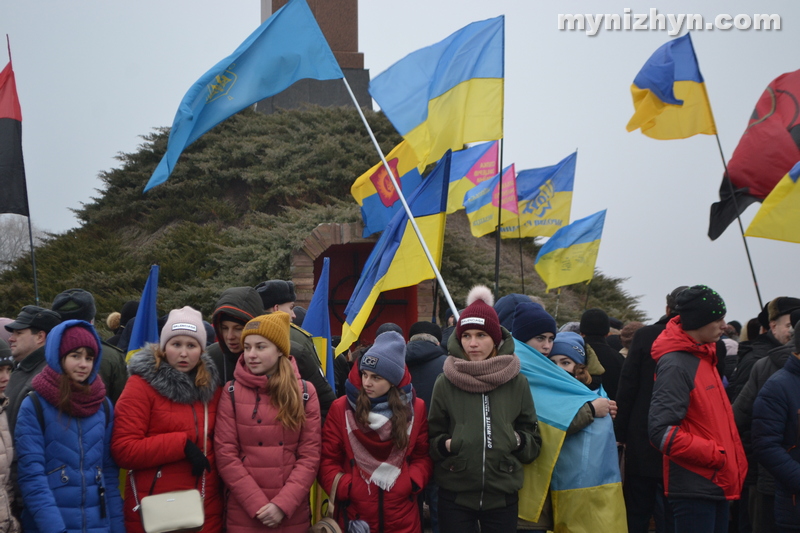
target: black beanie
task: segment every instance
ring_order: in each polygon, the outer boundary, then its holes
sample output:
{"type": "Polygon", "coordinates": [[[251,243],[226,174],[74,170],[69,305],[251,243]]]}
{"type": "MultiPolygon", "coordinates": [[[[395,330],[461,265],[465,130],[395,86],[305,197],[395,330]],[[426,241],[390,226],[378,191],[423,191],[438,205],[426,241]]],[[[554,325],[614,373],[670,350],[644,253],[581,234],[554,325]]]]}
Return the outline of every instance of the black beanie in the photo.
{"type": "Polygon", "coordinates": [[[606,312],[598,308],[593,308],[584,312],[580,321],[580,333],[589,336],[605,336],[609,333],[610,327],[610,321],[606,312]]]}
{"type": "Polygon", "coordinates": [[[556,323],[552,316],[548,314],[540,304],[529,301],[517,305],[515,311],[513,318],[512,329],[512,336],[522,342],[527,343],[530,339],[547,332],[551,333],[555,336],[557,332],[556,323]]]}
{"type": "Polygon", "coordinates": [[[676,298],[677,306],[676,310],[680,316],[682,329],[687,330],[695,330],[724,317],[727,311],[724,301],[718,293],[706,285],[695,285],[681,292],[676,298]]]}
{"type": "Polygon", "coordinates": [[[440,326],[431,322],[425,321],[419,321],[412,325],[409,330],[409,339],[418,334],[423,333],[433,335],[440,343],[442,340],[442,330],[440,326]]]}

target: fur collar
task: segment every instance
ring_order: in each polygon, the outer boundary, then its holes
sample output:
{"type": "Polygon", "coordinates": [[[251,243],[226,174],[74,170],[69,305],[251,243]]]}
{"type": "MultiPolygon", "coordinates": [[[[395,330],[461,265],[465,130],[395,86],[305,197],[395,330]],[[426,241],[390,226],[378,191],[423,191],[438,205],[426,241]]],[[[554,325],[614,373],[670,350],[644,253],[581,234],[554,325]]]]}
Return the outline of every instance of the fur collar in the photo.
{"type": "Polygon", "coordinates": [[[154,344],[148,344],[132,357],[128,365],[129,374],[141,377],[161,395],[168,399],[177,403],[190,404],[198,401],[206,403],[211,401],[220,383],[219,373],[211,358],[204,352],[201,356],[201,361],[212,376],[212,383],[206,387],[198,388],[188,374],[182,372],[172,367],[164,361],[156,370],[153,349],[158,347],[154,344]]]}

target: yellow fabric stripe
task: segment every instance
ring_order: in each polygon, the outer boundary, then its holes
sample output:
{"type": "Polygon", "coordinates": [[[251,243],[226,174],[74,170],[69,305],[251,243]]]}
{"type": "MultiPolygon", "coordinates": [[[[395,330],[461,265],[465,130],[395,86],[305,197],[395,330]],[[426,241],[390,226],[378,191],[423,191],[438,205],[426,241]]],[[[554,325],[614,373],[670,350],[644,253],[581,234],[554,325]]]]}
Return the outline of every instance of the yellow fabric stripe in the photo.
{"type": "Polygon", "coordinates": [[[536,271],[547,285],[547,290],[590,280],[593,278],[595,266],[600,244],[600,239],[589,243],[576,244],[567,248],[560,248],[539,258],[535,266],[536,271]]]}
{"type": "MultiPolygon", "coordinates": [[[[556,192],[548,202],[550,206],[541,218],[535,213],[544,206],[529,206],[530,201],[520,201],[518,205],[522,227],[521,237],[551,236],[559,229],[569,224],[573,191],[556,192]]],[[[516,218],[509,224],[504,224],[504,229],[502,233],[502,238],[520,238],[516,218]]]]}
{"type": "Polygon", "coordinates": [[[665,104],[650,91],[632,85],[631,90],[634,102],[635,111],[627,126],[627,130],[632,131],[640,127],[642,133],[652,138],[662,140],[687,138],[699,133],[713,135],[717,132],[706,90],[705,85],[690,81],[676,81],[673,86],[674,93],[676,98],[684,101],[683,105],[665,104]]]}
{"type": "Polygon", "coordinates": [[[560,491],[552,491],[552,496],[554,527],[554,533],[585,533],[608,532],[627,532],[626,510],[623,495],[621,482],[587,488],[566,490],[560,491]]]}
{"type": "Polygon", "coordinates": [[[503,135],[504,78],[476,78],[461,83],[428,103],[428,119],[406,134],[405,138],[414,149],[420,160],[420,172],[429,164],[439,160],[448,149],[461,150],[466,143],[501,139],[503,135]]]}
{"type": "Polygon", "coordinates": [[[539,520],[543,505],[548,492],[553,471],[566,435],[564,431],[544,423],[540,419],[539,428],[542,439],[542,446],[539,455],[535,461],[524,466],[524,482],[523,487],[519,492],[519,504],[518,517],[528,521],[535,522],[539,520]]]}
{"type": "Polygon", "coordinates": [[[788,175],[783,177],[766,198],[745,232],[746,236],[758,237],[789,242],[800,243],[800,180],[796,183],[788,175]]]}

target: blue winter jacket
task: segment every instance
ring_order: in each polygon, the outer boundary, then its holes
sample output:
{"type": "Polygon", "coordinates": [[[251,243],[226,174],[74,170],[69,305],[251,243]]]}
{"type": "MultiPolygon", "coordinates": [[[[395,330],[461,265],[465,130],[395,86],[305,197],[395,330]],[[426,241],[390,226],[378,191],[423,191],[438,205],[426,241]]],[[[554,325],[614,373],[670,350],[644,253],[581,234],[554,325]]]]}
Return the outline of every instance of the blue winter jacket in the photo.
{"type": "MultiPolygon", "coordinates": [[[[103,406],[94,414],[85,418],[77,418],[61,413],[41,396],[37,395],[42,409],[44,433],[32,399],[27,397],[23,400],[16,423],[15,444],[18,455],[18,482],[22,493],[24,505],[22,523],[25,533],[56,533],[69,532],[98,533],[125,533],[119,486],[119,471],[109,452],[113,426],[113,408],[107,398],[108,410],[103,406]]],[[[47,337],[45,355],[48,365],[62,374],[58,351],[64,329],[77,325],[92,331],[100,347],[102,343],[90,323],[70,319],[54,328],[47,337]]],[[[100,361],[98,353],[88,383],[96,379],[100,361]]]]}
{"type": "Polygon", "coordinates": [[[774,512],[776,524],[788,529],[800,529],[800,359],[790,355],[784,367],[768,379],[757,396],[753,408],[752,435],[753,447],[756,458],[776,479],[775,502],[774,512]]]}

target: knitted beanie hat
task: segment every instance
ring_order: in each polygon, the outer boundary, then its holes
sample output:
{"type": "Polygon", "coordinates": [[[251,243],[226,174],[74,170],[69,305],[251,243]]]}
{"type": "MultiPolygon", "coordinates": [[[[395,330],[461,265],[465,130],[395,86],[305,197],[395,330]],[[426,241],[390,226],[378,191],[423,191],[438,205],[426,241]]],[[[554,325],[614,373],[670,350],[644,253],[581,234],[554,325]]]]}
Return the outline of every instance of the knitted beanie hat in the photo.
{"type": "Polygon", "coordinates": [[[494,300],[491,292],[489,288],[483,285],[477,285],[471,289],[467,297],[467,306],[460,315],[456,329],[456,336],[460,339],[463,332],[468,330],[475,329],[484,331],[489,335],[497,347],[502,341],[502,333],[498,315],[492,306],[494,300]]]}
{"type": "Polygon", "coordinates": [[[10,366],[13,368],[14,364],[14,360],[11,354],[10,348],[8,344],[4,339],[0,339],[0,367],[6,366],[10,366]]]}
{"type": "Polygon", "coordinates": [[[290,335],[290,315],[281,311],[259,316],[246,323],[242,331],[241,338],[242,345],[247,335],[259,335],[271,341],[285,357],[289,357],[291,352],[290,335]]]}
{"type": "Polygon", "coordinates": [[[440,343],[442,339],[442,330],[440,326],[431,322],[423,321],[419,321],[412,325],[409,330],[409,338],[421,333],[429,334],[436,338],[440,343]]]}
{"type": "Polygon", "coordinates": [[[727,311],[724,301],[718,293],[706,285],[695,285],[679,293],[676,299],[677,306],[676,310],[681,317],[681,325],[684,330],[695,330],[725,317],[727,311]]]}
{"type": "Polygon", "coordinates": [[[387,322],[382,324],[377,328],[376,333],[376,337],[386,332],[392,331],[396,332],[402,336],[404,335],[403,329],[395,323],[391,322],[387,322]]]}
{"type": "Polygon", "coordinates": [[[160,340],[160,346],[163,351],[169,340],[175,336],[184,335],[193,337],[203,349],[206,345],[207,336],[201,313],[188,305],[180,309],[174,309],[170,311],[166,322],[161,331],[160,340]]]}
{"type": "Polygon", "coordinates": [[[364,370],[372,372],[384,378],[394,386],[398,386],[405,374],[405,349],[406,345],[403,338],[398,332],[389,331],[377,336],[374,343],[367,351],[361,359],[359,365],[359,370],[364,370]]]}
{"type": "Polygon", "coordinates": [[[546,312],[542,306],[531,301],[524,303],[517,304],[514,315],[512,329],[512,336],[520,341],[525,342],[537,336],[548,332],[554,335],[557,333],[557,327],[554,318],[546,312]]]}
{"type": "Polygon", "coordinates": [[[583,338],[579,334],[572,332],[561,332],[556,335],[552,348],[548,357],[551,358],[557,355],[562,355],[568,357],[578,364],[585,364],[586,360],[585,346],[583,338]]]}
{"type": "Polygon", "coordinates": [[[79,348],[84,347],[91,349],[95,357],[99,354],[99,348],[94,335],[87,329],[81,326],[74,326],[65,330],[61,338],[59,349],[59,357],[62,358],[71,352],[79,348]]]}
{"type": "Polygon", "coordinates": [[[593,309],[586,310],[581,317],[580,324],[580,333],[587,335],[605,336],[609,333],[610,325],[610,320],[606,312],[598,308],[591,308],[593,309]]]}

